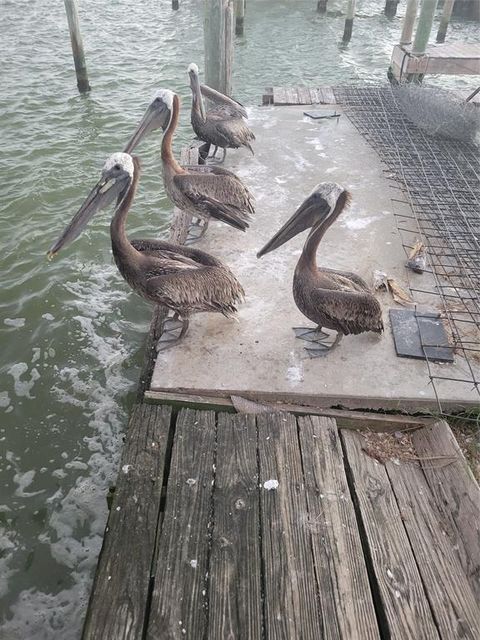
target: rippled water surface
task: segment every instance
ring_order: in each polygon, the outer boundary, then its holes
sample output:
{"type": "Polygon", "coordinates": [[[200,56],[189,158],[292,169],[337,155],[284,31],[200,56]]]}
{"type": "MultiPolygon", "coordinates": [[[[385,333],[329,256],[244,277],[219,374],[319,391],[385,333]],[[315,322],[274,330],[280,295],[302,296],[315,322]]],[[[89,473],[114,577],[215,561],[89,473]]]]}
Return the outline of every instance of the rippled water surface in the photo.
{"type": "MultiPolygon", "coordinates": [[[[186,67],[190,61],[203,61],[202,0],[180,0],[180,11],[172,13],[170,0],[78,0],[92,91],[87,97],[77,95],[63,2],[48,0],[0,0],[0,49],[3,63],[0,102],[2,145],[0,193],[1,287],[0,436],[0,557],[1,639],[78,638],[106,517],[105,491],[114,480],[127,414],[133,400],[151,308],[128,289],[112,263],[108,234],[108,214],[98,216],[79,240],[50,264],[44,259],[47,250],[93,184],[107,155],[122,148],[156,86],[168,86],[188,99],[186,67]]],[[[248,104],[259,104],[265,86],[297,84],[316,85],[363,81],[383,81],[393,43],[398,39],[402,19],[385,19],[381,0],[361,0],[350,46],[338,46],[344,23],[340,15],[316,16],[316,0],[248,0],[245,37],[237,41],[234,82],[236,96],[248,104]]],[[[140,191],[129,219],[129,231],[140,237],[164,233],[172,210],[159,185],[158,139],[152,139],[142,150],[144,169],[140,191]]],[[[455,22],[450,29],[450,39],[467,40],[474,38],[475,24],[455,22]]],[[[183,114],[177,149],[191,137],[187,113],[183,114]]],[[[447,86],[470,87],[471,81],[448,79],[447,86]]],[[[341,9],[341,2],[329,1],[330,10],[341,9]]]]}

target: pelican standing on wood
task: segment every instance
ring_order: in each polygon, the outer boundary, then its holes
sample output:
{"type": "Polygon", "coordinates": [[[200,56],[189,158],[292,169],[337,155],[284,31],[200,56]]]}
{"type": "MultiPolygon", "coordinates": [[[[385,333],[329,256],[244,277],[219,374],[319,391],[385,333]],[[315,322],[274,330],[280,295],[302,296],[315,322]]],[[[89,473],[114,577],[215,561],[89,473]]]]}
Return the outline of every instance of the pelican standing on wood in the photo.
{"type": "Polygon", "coordinates": [[[243,119],[247,117],[246,109],[241,104],[205,85],[200,84],[198,68],[196,64],[191,63],[188,68],[192,97],[191,120],[192,127],[198,138],[215,147],[212,158],[216,157],[218,147],[223,148],[223,156],[221,162],[225,160],[227,148],[239,148],[243,146],[249,149],[253,156],[254,152],[250,143],[256,138],[243,119]],[[206,111],[203,96],[216,103],[214,107],[206,111]]]}
{"type": "Polygon", "coordinates": [[[128,239],[125,229],[126,218],[133,201],[140,175],[140,164],[138,159],[125,153],[116,153],[109,157],[104,165],[100,179],[60,237],[50,249],[48,257],[52,257],[62,248],[70,243],[79,235],[96,212],[107,207],[116,199],[116,206],[110,229],[113,256],[121,275],[136,292],[154,304],[164,305],[174,312],[173,318],[167,319],[157,349],[164,349],[181,340],[187,331],[190,315],[199,312],[218,312],[231,318],[237,310],[236,306],[244,297],[243,288],[229,269],[219,260],[204,252],[158,240],[128,239]],[[174,332],[181,328],[179,335],[174,332]]]}
{"type": "MultiPolygon", "coordinates": [[[[244,231],[249,227],[248,221],[254,212],[252,195],[238,177],[230,171],[216,167],[182,167],[174,157],[172,149],[172,138],[178,122],[180,107],[179,96],[167,89],[159,89],[124,151],[130,153],[147,134],[160,127],[164,130],[161,148],[164,186],[171,201],[183,211],[204,219],[208,223],[211,217],[244,231]]],[[[206,229],[205,224],[202,235],[206,229]]]]}
{"type": "Polygon", "coordinates": [[[310,342],[306,349],[311,357],[323,356],[338,345],[343,335],[356,334],[368,331],[379,333],[383,332],[383,325],[380,305],[363,279],[354,273],[335,270],[317,266],[316,257],[317,248],[326,231],[349,203],[351,197],[348,191],[336,183],[319,183],[294,214],[263,248],[257,254],[258,258],[279,247],[290,239],[307,229],[311,229],[296,267],[293,282],[293,292],[295,303],[304,316],[316,324],[316,328],[294,328],[297,337],[310,342]],[[331,345],[324,341],[329,336],[322,331],[322,327],[337,331],[337,336],[331,345]]]}

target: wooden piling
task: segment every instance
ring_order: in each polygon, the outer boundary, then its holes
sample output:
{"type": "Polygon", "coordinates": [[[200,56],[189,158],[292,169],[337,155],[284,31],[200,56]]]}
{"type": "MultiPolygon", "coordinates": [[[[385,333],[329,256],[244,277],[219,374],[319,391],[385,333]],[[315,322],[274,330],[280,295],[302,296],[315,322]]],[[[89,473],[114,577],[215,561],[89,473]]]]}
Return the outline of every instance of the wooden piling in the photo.
{"type": "Polygon", "coordinates": [[[317,5],[317,12],[322,14],[326,13],[327,9],[327,4],[328,0],[318,0],[317,5]]]}
{"type": "Polygon", "coordinates": [[[413,29],[416,18],[418,8],[418,4],[419,0],[408,0],[403,24],[402,33],[400,39],[400,45],[406,45],[411,44],[412,40],[413,29]]]}
{"type": "Polygon", "coordinates": [[[172,10],[178,10],[179,8],[179,0],[172,0],[172,10]]]}
{"type": "Polygon", "coordinates": [[[205,57],[205,72],[206,84],[227,95],[231,95],[232,85],[234,14],[233,0],[205,0],[205,24],[204,35],[205,57]]]}
{"type": "Polygon", "coordinates": [[[351,38],[353,27],[353,23],[355,11],[356,0],[348,0],[348,1],[344,31],[342,40],[345,43],[349,42],[351,38]]]}
{"type": "Polygon", "coordinates": [[[245,0],[235,0],[235,34],[239,36],[244,35],[244,24],[245,4],[245,0]]]}
{"type": "Polygon", "coordinates": [[[433,25],[433,21],[438,0],[423,0],[418,23],[412,48],[412,53],[415,55],[423,55],[425,52],[433,25]]]}
{"type": "Polygon", "coordinates": [[[445,41],[446,34],[451,16],[455,0],[445,0],[441,19],[439,27],[436,38],[436,42],[441,43],[445,41]]]}
{"type": "Polygon", "coordinates": [[[64,0],[68,23],[77,81],[78,90],[82,93],[90,91],[91,88],[89,84],[87,71],[80,29],[79,19],[76,0],[64,0]]]}
{"type": "Polygon", "coordinates": [[[384,14],[388,17],[394,17],[396,14],[398,5],[400,0],[386,0],[384,11],[384,14]]]}

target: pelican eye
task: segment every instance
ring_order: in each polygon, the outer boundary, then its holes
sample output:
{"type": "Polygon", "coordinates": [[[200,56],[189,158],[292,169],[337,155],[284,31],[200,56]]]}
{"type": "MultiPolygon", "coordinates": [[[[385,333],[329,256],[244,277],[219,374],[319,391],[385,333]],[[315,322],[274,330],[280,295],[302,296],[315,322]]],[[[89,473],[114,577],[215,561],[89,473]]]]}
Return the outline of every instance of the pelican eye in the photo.
{"type": "Polygon", "coordinates": [[[117,164],[115,164],[113,168],[115,169],[113,170],[120,171],[122,169],[121,165],[117,164]]]}

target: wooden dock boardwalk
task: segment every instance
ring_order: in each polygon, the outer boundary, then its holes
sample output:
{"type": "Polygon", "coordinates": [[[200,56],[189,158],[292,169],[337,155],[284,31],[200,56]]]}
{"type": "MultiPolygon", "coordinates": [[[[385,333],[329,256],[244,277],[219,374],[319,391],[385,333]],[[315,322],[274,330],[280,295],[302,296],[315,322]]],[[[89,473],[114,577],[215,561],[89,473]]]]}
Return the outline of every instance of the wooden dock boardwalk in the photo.
{"type": "Polygon", "coordinates": [[[478,490],[445,421],[413,432],[412,439],[418,459],[379,461],[368,452],[368,442],[360,431],[339,428],[334,418],[277,413],[250,415],[183,409],[176,415],[169,406],[141,403],[133,410],[83,635],[84,640],[186,638],[237,639],[401,638],[436,639],[477,638],[480,631],[479,589],[480,561],[479,535],[480,509],[478,490]]]}

